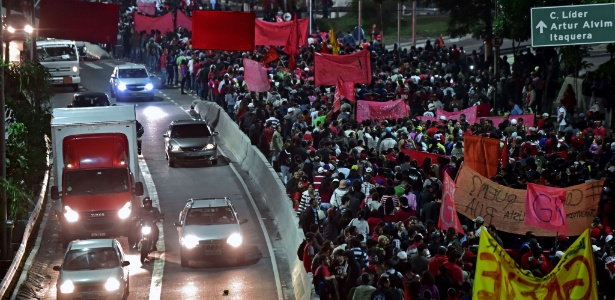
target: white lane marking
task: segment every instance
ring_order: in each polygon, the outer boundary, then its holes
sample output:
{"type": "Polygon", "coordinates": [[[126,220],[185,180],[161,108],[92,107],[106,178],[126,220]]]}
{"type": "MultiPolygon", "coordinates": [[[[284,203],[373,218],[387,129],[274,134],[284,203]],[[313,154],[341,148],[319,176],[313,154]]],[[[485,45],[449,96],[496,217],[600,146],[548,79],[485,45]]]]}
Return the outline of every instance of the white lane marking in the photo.
{"type": "Polygon", "coordinates": [[[101,69],[103,68],[93,63],[89,62],[84,62],[84,66],[85,65],[92,68],[97,69],[101,69]]]}
{"type": "Polygon", "coordinates": [[[104,62],[104,64],[113,68],[115,68],[116,64],[108,62],[104,62]]]}
{"type": "MultiPolygon", "coordinates": [[[[161,224],[157,223],[159,230],[159,239],[157,245],[158,251],[160,254],[160,258],[155,259],[152,274],[149,296],[149,300],[160,300],[161,294],[163,273],[165,262],[165,252],[164,231],[161,224]]],[[[148,191],[149,196],[152,200],[153,206],[158,207],[162,211],[160,205],[156,188],[146,162],[144,158],[140,155],[139,160],[139,167],[140,167],[144,182],[148,191]]]]}
{"type": "MultiPolygon", "coordinates": [[[[274,278],[276,282],[277,293],[278,295],[278,299],[284,299],[283,296],[282,288],[277,262],[275,255],[273,251],[273,247],[267,230],[263,221],[263,218],[246,184],[234,166],[229,162],[231,169],[240,182],[244,190],[250,201],[250,203],[257,217],[260,226],[265,238],[265,240],[271,260],[272,269],[274,274],[274,278]]],[[[222,149],[218,148],[221,154],[226,157],[222,149]]],[[[190,112],[183,110],[187,115],[191,117],[190,112]]],[[[150,292],[150,300],[151,298],[151,294],[150,292]]]]}

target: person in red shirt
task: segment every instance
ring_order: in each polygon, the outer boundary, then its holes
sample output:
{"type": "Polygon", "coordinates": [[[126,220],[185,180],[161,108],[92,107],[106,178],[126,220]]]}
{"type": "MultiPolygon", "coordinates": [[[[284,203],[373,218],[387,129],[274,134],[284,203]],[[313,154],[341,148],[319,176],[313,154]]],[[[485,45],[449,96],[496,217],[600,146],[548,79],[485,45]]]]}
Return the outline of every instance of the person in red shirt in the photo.
{"type": "Polygon", "coordinates": [[[549,114],[547,113],[543,113],[540,119],[538,120],[537,127],[538,130],[544,130],[546,120],[548,120],[549,116],[549,114]]]}
{"type": "Polygon", "coordinates": [[[601,136],[603,140],[605,138],[607,134],[607,130],[603,126],[601,121],[596,121],[595,124],[594,134],[597,138],[597,136],[601,136]]]}
{"type": "Polygon", "coordinates": [[[447,273],[453,281],[455,283],[461,286],[463,281],[463,271],[459,265],[457,263],[460,257],[459,253],[455,251],[454,251],[448,254],[448,260],[447,262],[443,264],[446,268],[447,269],[447,273]]]}
{"type": "Polygon", "coordinates": [[[448,258],[446,254],[447,249],[443,246],[440,246],[437,250],[437,254],[430,259],[429,260],[428,267],[428,271],[432,273],[435,276],[437,276],[439,271],[440,266],[446,264],[444,263],[448,262],[448,258]]]}
{"type": "Polygon", "coordinates": [[[548,261],[542,253],[542,249],[538,246],[533,246],[531,251],[526,253],[522,257],[521,262],[521,266],[524,270],[528,270],[536,275],[540,275],[545,276],[549,273],[548,261]],[[537,271],[541,274],[537,274],[536,272],[537,271]]]}
{"type": "Polygon", "coordinates": [[[311,272],[312,268],[312,261],[315,255],[315,252],[312,241],[314,237],[314,235],[312,232],[308,232],[305,237],[307,242],[306,242],[302,258],[304,266],[306,272],[311,272]]]}
{"type": "Polygon", "coordinates": [[[477,117],[487,117],[491,115],[491,111],[492,107],[489,105],[488,101],[479,101],[477,108],[477,117]]]}
{"type": "Polygon", "coordinates": [[[600,218],[599,217],[595,217],[591,224],[592,228],[590,234],[591,237],[597,240],[599,240],[605,238],[607,234],[608,235],[612,233],[611,229],[607,226],[605,226],[601,224],[602,222],[600,218]]]}

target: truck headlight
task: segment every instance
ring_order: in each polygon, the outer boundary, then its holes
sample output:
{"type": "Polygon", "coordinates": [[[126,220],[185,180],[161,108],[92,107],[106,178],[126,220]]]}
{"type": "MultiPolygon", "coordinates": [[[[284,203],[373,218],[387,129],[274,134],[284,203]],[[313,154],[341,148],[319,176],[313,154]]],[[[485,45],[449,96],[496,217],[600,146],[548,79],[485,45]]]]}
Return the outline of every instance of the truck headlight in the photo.
{"type": "Polygon", "coordinates": [[[172,145],[170,146],[171,150],[172,151],[182,151],[182,148],[178,145],[172,145]]]}
{"type": "Polygon", "coordinates": [[[117,88],[119,89],[117,90],[124,91],[127,89],[127,88],[125,84],[123,83],[119,83],[117,88]]]}
{"type": "Polygon", "coordinates": [[[64,215],[65,219],[70,223],[71,223],[75,222],[79,220],[79,215],[76,211],[72,210],[69,206],[65,206],[65,210],[64,215]]]}
{"type": "Polygon", "coordinates": [[[238,233],[233,233],[228,237],[227,242],[230,245],[235,248],[239,247],[242,243],[242,236],[238,233]]]}
{"type": "Polygon", "coordinates": [[[106,282],[104,286],[107,291],[115,291],[119,289],[120,287],[120,283],[116,278],[110,277],[106,282]]]}
{"type": "Polygon", "coordinates": [[[145,85],[145,89],[149,91],[150,91],[154,88],[153,85],[154,84],[148,83],[145,85]]]}
{"type": "Polygon", "coordinates": [[[215,148],[215,144],[210,144],[212,143],[208,144],[203,148],[206,150],[210,150],[215,148]]]}
{"type": "Polygon", "coordinates": [[[150,226],[142,226],[141,231],[141,233],[145,235],[149,235],[151,232],[152,231],[150,226]]]}
{"type": "Polygon", "coordinates": [[[78,67],[76,66],[72,66],[72,72],[77,73],[78,71],[78,67]]]}
{"type": "Polygon", "coordinates": [[[187,235],[182,239],[182,243],[187,249],[191,249],[197,246],[199,242],[198,238],[196,236],[192,235],[187,235]]]}
{"type": "Polygon", "coordinates": [[[60,286],[60,292],[64,294],[69,294],[74,292],[75,287],[72,281],[70,280],[65,280],[60,286]]]}
{"type": "Polygon", "coordinates": [[[126,219],[130,216],[131,212],[131,204],[132,203],[128,202],[118,211],[118,217],[121,219],[126,219]]]}

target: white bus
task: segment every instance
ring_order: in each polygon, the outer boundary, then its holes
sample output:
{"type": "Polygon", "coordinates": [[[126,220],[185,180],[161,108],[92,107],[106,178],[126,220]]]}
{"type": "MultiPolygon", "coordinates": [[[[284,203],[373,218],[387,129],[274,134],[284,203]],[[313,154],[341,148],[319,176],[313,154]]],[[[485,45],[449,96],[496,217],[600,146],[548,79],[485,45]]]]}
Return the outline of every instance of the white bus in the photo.
{"type": "Polygon", "coordinates": [[[41,40],[36,42],[38,59],[39,59],[40,63],[48,69],[51,75],[53,85],[70,85],[74,91],[78,91],[79,85],[81,81],[79,67],[79,55],[78,50],[74,41],[64,40],[41,40]]]}

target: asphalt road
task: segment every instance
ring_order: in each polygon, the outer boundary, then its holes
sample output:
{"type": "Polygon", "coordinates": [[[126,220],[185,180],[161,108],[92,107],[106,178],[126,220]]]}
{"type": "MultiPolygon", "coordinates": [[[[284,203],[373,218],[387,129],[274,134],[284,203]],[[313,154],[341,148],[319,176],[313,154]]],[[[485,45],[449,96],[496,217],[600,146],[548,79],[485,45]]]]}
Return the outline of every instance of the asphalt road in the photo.
{"type": "MultiPolygon", "coordinates": [[[[217,165],[201,164],[179,165],[175,168],[169,168],[165,159],[162,135],[172,120],[190,118],[190,105],[196,98],[190,95],[180,95],[178,88],[159,89],[153,102],[112,102],[121,105],[137,105],[137,118],[145,128],[143,139],[141,165],[148,165],[144,173],[151,174],[151,184],[147,185],[148,176],[144,174],[144,185],[152,199],[157,195],[160,208],[165,217],[163,225],[165,255],[160,252],[153,254],[154,259],[141,266],[136,250],[128,250],[126,238],[119,239],[129,255],[131,276],[130,285],[130,299],[278,299],[280,294],[287,300],[293,292],[286,287],[291,286],[289,270],[283,267],[286,253],[277,253],[267,247],[263,230],[249,200],[248,193],[258,200],[261,196],[255,192],[254,186],[245,173],[231,166],[232,162],[220,153],[217,165]],[[239,265],[232,259],[221,258],[205,261],[190,261],[191,268],[181,268],[179,260],[179,240],[174,224],[187,199],[194,197],[220,197],[229,196],[241,219],[245,218],[249,221],[243,225],[244,244],[247,248],[245,264],[239,265]],[[271,252],[281,267],[272,264],[271,252]],[[228,290],[228,296],[223,295],[223,290],[228,290]],[[275,275],[279,272],[278,281],[275,275]]],[[[55,217],[50,216],[43,235],[43,244],[33,264],[42,278],[38,282],[29,278],[28,283],[20,292],[20,299],[34,298],[39,299],[55,299],[57,274],[51,267],[61,263],[63,251],[59,243],[59,225],[55,217]]],[[[84,61],[80,64],[82,80],[81,91],[101,91],[109,93],[109,77],[114,66],[125,62],[117,60],[84,61]]],[[[68,88],[55,88],[56,95],[52,99],[52,107],[67,107],[74,93],[68,88]]],[[[258,204],[265,226],[274,248],[278,248],[279,240],[267,209],[258,204]]]]}

